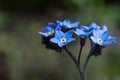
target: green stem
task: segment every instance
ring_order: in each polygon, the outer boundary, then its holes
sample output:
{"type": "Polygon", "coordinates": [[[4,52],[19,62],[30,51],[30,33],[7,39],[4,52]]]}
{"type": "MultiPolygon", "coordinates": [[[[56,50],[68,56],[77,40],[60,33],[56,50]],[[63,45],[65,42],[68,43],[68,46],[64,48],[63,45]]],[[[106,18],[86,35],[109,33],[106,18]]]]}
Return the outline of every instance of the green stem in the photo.
{"type": "Polygon", "coordinates": [[[89,52],[84,64],[83,69],[83,74],[84,80],[87,80],[87,76],[86,75],[88,63],[92,55],[93,50],[94,50],[93,46],[90,51],[91,52],[89,52]]]}
{"type": "Polygon", "coordinates": [[[83,46],[81,46],[80,49],[78,59],[78,63],[80,64],[81,53],[82,51],[83,46]]]}
{"type": "Polygon", "coordinates": [[[91,55],[92,54],[89,54],[86,59],[83,69],[83,72],[84,80],[87,80],[87,76],[86,75],[88,63],[90,59],[91,55]]]}
{"type": "Polygon", "coordinates": [[[67,53],[68,53],[70,57],[76,65],[78,69],[81,76],[81,79],[84,80],[83,77],[83,73],[81,65],[79,64],[77,60],[73,54],[73,52],[72,54],[66,46],[64,48],[67,53]]]}

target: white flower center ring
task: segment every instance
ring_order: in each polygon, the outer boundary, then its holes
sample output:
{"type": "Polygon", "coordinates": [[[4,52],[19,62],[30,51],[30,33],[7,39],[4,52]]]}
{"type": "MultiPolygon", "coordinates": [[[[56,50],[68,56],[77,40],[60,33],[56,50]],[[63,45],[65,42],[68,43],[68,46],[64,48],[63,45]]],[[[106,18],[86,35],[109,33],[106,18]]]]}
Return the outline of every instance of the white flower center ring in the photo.
{"type": "Polygon", "coordinates": [[[62,42],[66,42],[66,38],[61,38],[60,41],[62,42]]]}
{"type": "Polygon", "coordinates": [[[103,43],[103,40],[100,38],[99,38],[96,40],[100,43],[103,43]]]}

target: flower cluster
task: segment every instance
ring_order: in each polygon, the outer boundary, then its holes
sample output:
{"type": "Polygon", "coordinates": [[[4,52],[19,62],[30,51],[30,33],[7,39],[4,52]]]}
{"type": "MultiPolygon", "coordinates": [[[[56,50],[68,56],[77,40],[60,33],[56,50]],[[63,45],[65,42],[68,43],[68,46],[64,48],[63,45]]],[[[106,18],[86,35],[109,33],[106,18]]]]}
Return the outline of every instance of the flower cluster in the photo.
{"type": "Polygon", "coordinates": [[[95,23],[93,23],[88,26],[82,26],[84,25],[79,26],[80,22],[77,22],[71,23],[71,21],[67,19],[63,21],[56,21],[56,23],[48,23],[48,24],[45,28],[44,32],[40,32],[38,33],[42,35],[42,41],[46,46],[47,48],[51,48],[57,50],[57,51],[61,51],[64,46],[71,42],[75,41],[75,38],[73,38],[73,33],[74,33],[81,38],[81,39],[80,43],[82,47],[85,44],[86,38],[89,38],[91,42],[92,46],[91,44],[91,47],[94,47],[93,54],[96,55],[100,54],[101,52],[102,47],[104,47],[109,44],[113,43],[117,43],[116,38],[112,36],[110,36],[109,32],[106,25],[104,25],[101,27],[99,26],[95,23]]]}
{"type": "Polygon", "coordinates": [[[106,25],[101,26],[101,27],[95,23],[92,23],[88,26],[78,25],[81,23],[77,21],[78,22],[71,23],[71,21],[67,19],[63,21],[56,21],[56,23],[48,23],[48,25],[44,28],[44,32],[39,32],[39,33],[42,37],[42,43],[45,44],[46,48],[51,49],[53,49],[59,52],[61,52],[63,48],[67,53],[68,53],[70,57],[76,65],[79,71],[81,76],[81,80],[87,80],[86,76],[86,72],[88,63],[89,60],[92,55],[96,56],[100,55],[103,48],[107,46],[106,45],[114,43],[115,44],[117,43],[116,38],[112,36],[110,36],[110,34],[108,30],[106,25]],[[73,53],[71,53],[71,51],[67,48],[67,44],[68,44],[76,40],[73,35],[73,34],[77,35],[80,39],[80,48],[78,58],[75,57],[73,53]],[[86,58],[84,63],[82,64],[84,64],[82,67],[81,60],[80,61],[81,57],[82,50],[86,42],[87,37],[89,39],[91,44],[91,48],[86,58]]]}

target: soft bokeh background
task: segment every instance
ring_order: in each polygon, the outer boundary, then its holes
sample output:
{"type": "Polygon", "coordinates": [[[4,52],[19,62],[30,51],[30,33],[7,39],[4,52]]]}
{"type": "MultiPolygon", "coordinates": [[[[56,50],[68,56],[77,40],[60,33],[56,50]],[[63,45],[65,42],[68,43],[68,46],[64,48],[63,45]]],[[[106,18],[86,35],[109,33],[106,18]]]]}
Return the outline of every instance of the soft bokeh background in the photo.
{"type": "MultiPolygon", "coordinates": [[[[41,36],[37,34],[39,33],[37,32],[42,31],[42,27],[44,27],[49,22],[55,22],[56,20],[60,20],[69,19],[72,21],[80,21],[82,26],[83,25],[90,25],[90,23],[95,22],[100,25],[102,25],[106,24],[108,27],[111,34],[117,37],[118,43],[120,40],[120,35],[119,37],[120,31],[120,1],[116,0],[0,0],[0,80],[80,80],[80,77],[76,67],[64,50],[63,51],[62,53],[58,53],[55,51],[46,49],[44,45],[42,44],[41,43],[41,36]]],[[[118,45],[108,45],[103,51],[102,56],[95,57],[93,56],[90,61],[89,64],[88,71],[87,76],[88,74],[88,80],[120,80],[120,46],[118,45]]],[[[79,48],[78,39],[77,42],[69,44],[70,49],[74,51],[76,56],[78,55],[79,48]]],[[[89,44],[84,47],[82,58],[82,62],[85,58],[87,54],[86,54],[89,50],[89,44]]]]}

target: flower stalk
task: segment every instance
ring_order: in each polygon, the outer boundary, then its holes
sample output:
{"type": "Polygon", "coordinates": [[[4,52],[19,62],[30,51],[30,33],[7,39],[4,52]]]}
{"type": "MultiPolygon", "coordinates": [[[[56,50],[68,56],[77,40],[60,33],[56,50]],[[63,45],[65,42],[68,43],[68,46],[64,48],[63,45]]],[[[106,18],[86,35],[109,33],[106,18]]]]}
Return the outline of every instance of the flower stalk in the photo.
{"type": "Polygon", "coordinates": [[[80,65],[75,57],[71,51],[70,53],[70,51],[65,45],[64,47],[65,51],[66,51],[75,64],[77,67],[80,74],[81,76],[83,73],[82,69],[81,65],[80,65]]]}

